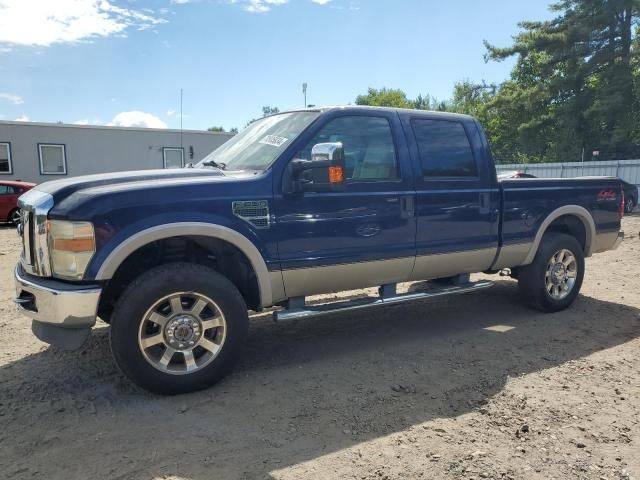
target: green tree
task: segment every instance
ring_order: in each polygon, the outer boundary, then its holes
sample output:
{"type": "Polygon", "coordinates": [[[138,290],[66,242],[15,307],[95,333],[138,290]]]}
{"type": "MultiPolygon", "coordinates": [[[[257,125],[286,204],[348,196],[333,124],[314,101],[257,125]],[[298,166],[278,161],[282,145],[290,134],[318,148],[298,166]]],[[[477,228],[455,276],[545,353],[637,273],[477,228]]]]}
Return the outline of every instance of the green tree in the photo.
{"type": "Polygon", "coordinates": [[[394,89],[382,88],[378,90],[370,87],[366,95],[358,95],[356,99],[356,104],[359,105],[378,106],[400,108],[413,108],[412,102],[408,99],[406,94],[402,90],[394,89]]]}
{"type": "Polygon", "coordinates": [[[221,126],[212,126],[207,129],[207,131],[214,132],[226,132],[226,130],[221,126]]]}
{"type": "Polygon", "coordinates": [[[264,106],[262,107],[263,117],[276,114],[280,112],[279,108],[275,107],[268,106],[264,106]]]}
{"type": "MultiPolygon", "coordinates": [[[[278,107],[267,106],[263,106],[262,109],[262,118],[279,113],[280,113],[280,111],[278,107]]],[[[256,118],[253,118],[246,123],[245,128],[257,120],[256,118]]],[[[237,134],[237,129],[236,132],[237,134]]]]}
{"type": "Polygon", "coordinates": [[[520,114],[509,116],[514,122],[522,150],[538,150],[548,160],[577,160],[582,150],[605,149],[617,156],[623,156],[638,129],[633,121],[638,117],[635,111],[632,32],[638,18],[640,0],[564,0],[551,5],[550,9],[558,14],[554,19],[543,22],[521,22],[521,31],[515,38],[512,47],[498,48],[485,42],[487,49],[486,60],[499,60],[517,55],[517,63],[510,80],[501,87],[495,106],[509,109],[504,101],[511,101],[520,114]]]}

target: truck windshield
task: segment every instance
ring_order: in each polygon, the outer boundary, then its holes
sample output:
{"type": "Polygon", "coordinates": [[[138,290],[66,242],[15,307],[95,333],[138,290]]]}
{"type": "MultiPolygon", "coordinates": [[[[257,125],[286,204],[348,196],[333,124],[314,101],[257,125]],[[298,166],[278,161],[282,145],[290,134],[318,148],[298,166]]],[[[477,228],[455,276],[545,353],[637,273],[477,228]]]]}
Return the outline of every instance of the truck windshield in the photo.
{"type": "Polygon", "coordinates": [[[261,171],[267,169],[301,132],[319,116],[320,112],[314,111],[306,111],[302,112],[293,112],[273,115],[256,121],[208,155],[196,165],[196,168],[216,167],[226,170],[254,170],[261,171]]]}

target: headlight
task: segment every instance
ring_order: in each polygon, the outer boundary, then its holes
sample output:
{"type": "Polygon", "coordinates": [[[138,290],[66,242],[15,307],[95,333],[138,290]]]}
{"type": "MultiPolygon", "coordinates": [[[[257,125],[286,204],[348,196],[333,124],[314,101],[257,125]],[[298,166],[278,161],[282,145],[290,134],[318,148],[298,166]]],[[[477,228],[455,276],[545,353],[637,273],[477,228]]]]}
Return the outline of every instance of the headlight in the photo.
{"type": "Polygon", "coordinates": [[[48,222],[49,247],[52,271],[54,275],[63,278],[77,280],[82,279],[88,264],[95,252],[95,241],[93,225],[88,222],[79,222],[52,220],[48,222]]]}

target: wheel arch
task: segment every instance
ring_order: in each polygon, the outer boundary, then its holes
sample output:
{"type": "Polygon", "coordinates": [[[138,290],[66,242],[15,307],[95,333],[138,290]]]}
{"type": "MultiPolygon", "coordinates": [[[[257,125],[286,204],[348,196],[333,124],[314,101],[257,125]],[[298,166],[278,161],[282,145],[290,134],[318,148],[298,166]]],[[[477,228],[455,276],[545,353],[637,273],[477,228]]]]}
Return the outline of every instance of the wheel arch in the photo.
{"type": "Polygon", "coordinates": [[[523,265],[531,264],[537,252],[543,237],[546,232],[555,230],[564,224],[569,231],[568,233],[575,237],[583,245],[585,257],[591,256],[596,235],[596,230],[595,223],[589,211],[583,207],[576,205],[567,205],[558,208],[550,213],[541,224],[537,231],[532,245],[528,252],[523,265]],[[566,219],[570,222],[575,222],[584,229],[584,239],[579,238],[580,236],[572,225],[567,225],[566,219]]]}
{"type": "Polygon", "coordinates": [[[95,277],[96,280],[110,280],[126,260],[136,252],[152,243],[172,238],[189,237],[202,237],[220,240],[229,244],[238,249],[246,258],[254,271],[259,292],[259,307],[268,306],[272,304],[273,295],[269,271],[263,258],[256,246],[246,237],[233,229],[220,225],[196,222],[178,222],[151,227],[138,232],[119,244],[105,259],[100,266],[95,277]]]}

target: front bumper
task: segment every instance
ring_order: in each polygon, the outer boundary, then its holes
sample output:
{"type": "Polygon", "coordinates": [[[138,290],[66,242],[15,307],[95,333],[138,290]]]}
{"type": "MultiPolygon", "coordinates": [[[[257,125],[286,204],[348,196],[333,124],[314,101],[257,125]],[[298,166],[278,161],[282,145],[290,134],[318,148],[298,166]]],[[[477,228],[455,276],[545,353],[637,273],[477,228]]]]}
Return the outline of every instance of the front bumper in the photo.
{"type": "Polygon", "coordinates": [[[15,268],[16,302],[20,311],[28,317],[43,324],[49,324],[60,328],[79,329],[92,327],[96,321],[98,305],[102,288],[98,285],[74,285],[47,278],[35,277],[26,273],[19,263],[15,268]]]}

